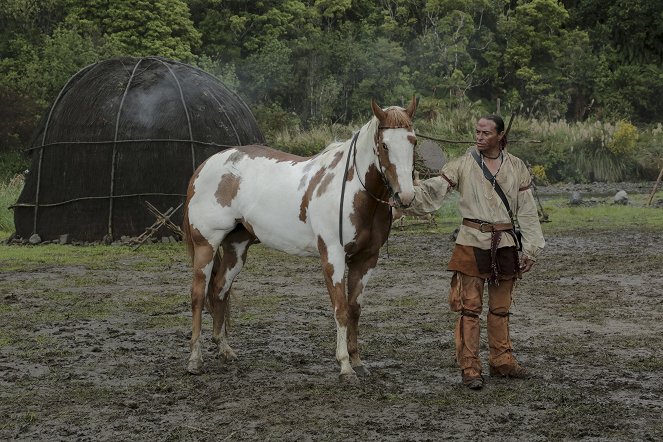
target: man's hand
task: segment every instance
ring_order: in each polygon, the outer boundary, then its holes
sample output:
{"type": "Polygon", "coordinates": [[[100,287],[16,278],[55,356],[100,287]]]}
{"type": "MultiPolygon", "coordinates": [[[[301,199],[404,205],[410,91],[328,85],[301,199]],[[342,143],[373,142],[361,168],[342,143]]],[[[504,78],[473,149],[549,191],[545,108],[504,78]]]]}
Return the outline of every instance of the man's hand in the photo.
{"type": "Polygon", "coordinates": [[[520,263],[520,269],[521,273],[525,273],[531,270],[535,262],[526,256],[524,254],[521,258],[520,263]]]}

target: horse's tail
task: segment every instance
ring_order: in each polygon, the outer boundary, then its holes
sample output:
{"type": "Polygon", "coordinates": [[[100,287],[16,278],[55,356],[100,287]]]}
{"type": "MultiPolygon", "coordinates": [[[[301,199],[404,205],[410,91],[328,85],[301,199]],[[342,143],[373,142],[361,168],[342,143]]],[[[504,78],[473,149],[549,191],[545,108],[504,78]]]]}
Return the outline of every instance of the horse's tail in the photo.
{"type": "Polygon", "coordinates": [[[190,201],[193,195],[193,180],[196,175],[194,174],[190,181],[188,186],[187,193],[186,201],[184,206],[183,219],[182,232],[183,230],[183,240],[185,244],[188,255],[193,263],[193,257],[194,249],[191,230],[191,225],[189,221],[189,216],[188,209],[190,201]]]}

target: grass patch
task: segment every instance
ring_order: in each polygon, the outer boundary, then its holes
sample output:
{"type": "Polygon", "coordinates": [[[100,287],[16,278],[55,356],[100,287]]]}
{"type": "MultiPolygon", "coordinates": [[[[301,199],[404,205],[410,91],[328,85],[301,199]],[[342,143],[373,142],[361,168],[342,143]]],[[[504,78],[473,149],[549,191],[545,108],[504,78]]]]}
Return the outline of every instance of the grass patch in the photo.
{"type": "MultiPolygon", "coordinates": [[[[549,217],[550,222],[542,223],[543,235],[562,233],[576,230],[597,231],[617,230],[627,228],[634,228],[645,231],[653,231],[663,229],[663,210],[648,206],[649,195],[636,194],[629,195],[630,201],[629,205],[617,205],[610,202],[600,203],[590,206],[569,206],[567,197],[558,197],[546,200],[543,204],[544,210],[549,217]]],[[[431,225],[417,221],[411,217],[406,218],[405,228],[402,230],[396,227],[392,230],[392,235],[411,235],[432,234],[449,235],[459,226],[462,219],[457,209],[458,193],[453,191],[445,200],[443,205],[436,214],[436,225],[431,225]]]]}
{"type": "Polygon", "coordinates": [[[663,358],[658,357],[654,356],[649,356],[651,357],[640,358],[629,361],[627,364],[628,367],[636,371],[643,372],[659,372],[663,370],[663,358]]]}
{"type": "Polygon", "coordinates": [[[9,237],[14,231],[14,224],[13,211],[8,207],[16,203],[23,188],[24,180],[22,175],[17,175],[17,176],[6,181],[0,181],[0,240],[9,237]]]}
{"type": "Polygon", "coordinates": [[[140,251],[134,252],[129,246],[108,246],[104,245],[88,246],[81,246],[49,244],[38,246],[0,245],[0,266],[5,271],[30,271],[38,267],[42,268],[46,265],[58,267],[69,266],[83,266],[89,269],[120,269],[129,268],[133,270],[148,270],[163,269],[173,264],[187,261],[186,253],[182,244],[154,244],[141,247],[140,251]]]}
{"type": "Polygon", "coordinates": [[[579,229],[591,231],[593,230],[600,231],[624,228],[637,228],[641,230],[651,230],[663,228],[663,210],[647,206],[648,195],[630,195],[631,204],[626,206],[607,203],[594,206],[568,206],[568,199],[558,198],[546,201],[544,208],[551,222],[543,224],[544,234],[565,232],[579,229]]]}

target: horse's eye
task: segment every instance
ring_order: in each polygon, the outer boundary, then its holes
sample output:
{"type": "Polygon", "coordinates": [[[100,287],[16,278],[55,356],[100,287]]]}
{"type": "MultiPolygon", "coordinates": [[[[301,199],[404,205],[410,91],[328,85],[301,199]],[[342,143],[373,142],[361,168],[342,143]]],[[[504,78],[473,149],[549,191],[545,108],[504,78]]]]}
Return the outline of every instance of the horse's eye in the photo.
{"type": "Polygon", "coordinates": [[[386,144],[387,143],[382,143],[382,146],[385,151],[388,151],[389,150],[386,144]]]}

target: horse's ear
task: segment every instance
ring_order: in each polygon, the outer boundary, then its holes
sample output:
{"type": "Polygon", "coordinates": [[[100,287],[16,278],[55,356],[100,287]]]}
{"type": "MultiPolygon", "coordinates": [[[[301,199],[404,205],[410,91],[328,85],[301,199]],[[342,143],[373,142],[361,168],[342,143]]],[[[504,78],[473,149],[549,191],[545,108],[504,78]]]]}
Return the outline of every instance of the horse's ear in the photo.
{"type": "Polygon", "coordinates": [[[406,114],[412,119],[415,113],[416,107],[417,107],[417,103],[416,96],[413,95],[412,101],[411,102],[408,106],[406,110],[406,114]]]}
{"type": "Polygon", "coordinates": [[[386,117],[386,112],[382,110],[382,109],[378,104],[374,98],[373,97],[371,104],[372,109],[374,114],[378,119],[378,120],[383,121],[386,117]]]}

